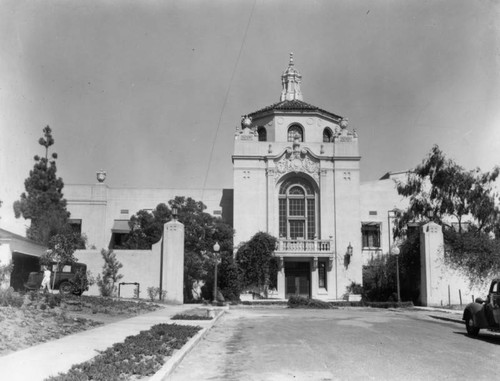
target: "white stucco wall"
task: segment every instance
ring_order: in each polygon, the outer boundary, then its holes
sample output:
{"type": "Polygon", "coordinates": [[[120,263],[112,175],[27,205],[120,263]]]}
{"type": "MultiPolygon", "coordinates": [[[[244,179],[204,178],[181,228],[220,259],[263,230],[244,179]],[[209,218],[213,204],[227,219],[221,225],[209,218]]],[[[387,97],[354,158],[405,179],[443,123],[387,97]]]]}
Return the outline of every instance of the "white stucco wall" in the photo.
{"type": "MultiPolygon", "coordinates": [[[[124,276],[119,282],[131,283],[136,282],[140,283],[140,298],[148,299],[147,292],[147,287],[159,287],[160,271],[160,253],[157,247],[152,250],[114,250],[117,260],[124,265],[118,272],[124,276]]],[[[79,262],[86,264],[88,269],[94,277],[102,273],[104,262],[100,250],[77,250],[75,256],[79,262]]],[[[131,285],[121,287],[120,293],[122,297],[132,298],[135,286],[131,285]]],[[[101,295],[97,286],[95,283],[86,294],[89,295],[101,295]]]]}
{"type": "Polygon", "coordinates": [[[168,201],[178,196],[190,197],[197,201],[202,201],[207,207],[206,212],[211,214],[220,216],[221,208],[220,204],[222,199],[223,193],[222,189],[184,189],[166,188],[162,189],[120,188],[112,188],[102,183],[90,185],[66,185],[64,189],[64,195],[68,202],[67,207],[72,219],[82,219],[82,232],[87,235],[87,248],[99,249],[108,247],[111,237],[111,230],[115,220],[127,220],[141,209],[154,209],[160,202],[168,205],[168,201]]]}

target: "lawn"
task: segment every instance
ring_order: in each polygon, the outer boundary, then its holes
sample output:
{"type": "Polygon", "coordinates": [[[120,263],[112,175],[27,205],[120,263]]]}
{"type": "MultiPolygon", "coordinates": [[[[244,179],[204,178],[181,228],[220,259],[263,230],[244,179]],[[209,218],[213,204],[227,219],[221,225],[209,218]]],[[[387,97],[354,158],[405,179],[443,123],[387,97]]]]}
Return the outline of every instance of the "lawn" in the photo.
{"type": "Polygon", "coordinates": [[[113,322],[156,310],[163,307],[155,303],[131,300],[125,300],[88,296],[71,296],[62,298],[59,294],[49,294],[33,293],[21,294],[8,290],[1,290],[0,295],[0,356],[51,340],[113,322]]]}

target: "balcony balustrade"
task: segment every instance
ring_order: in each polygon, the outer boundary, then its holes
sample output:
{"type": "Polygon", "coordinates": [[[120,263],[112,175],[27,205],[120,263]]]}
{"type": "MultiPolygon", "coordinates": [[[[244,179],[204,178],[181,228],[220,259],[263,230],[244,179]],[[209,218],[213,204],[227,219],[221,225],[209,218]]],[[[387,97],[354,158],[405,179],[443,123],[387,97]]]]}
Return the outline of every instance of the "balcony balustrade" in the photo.
{"type": "Polygon", "coordinates": [[[316,239],[312,240],[296,239],[279,239],[277,243],[276,251],[277,253],[300,254],[319,254],[317,253],[325,254],[329,254],[333,253],[333,240],[320,240],[316,239]]]}

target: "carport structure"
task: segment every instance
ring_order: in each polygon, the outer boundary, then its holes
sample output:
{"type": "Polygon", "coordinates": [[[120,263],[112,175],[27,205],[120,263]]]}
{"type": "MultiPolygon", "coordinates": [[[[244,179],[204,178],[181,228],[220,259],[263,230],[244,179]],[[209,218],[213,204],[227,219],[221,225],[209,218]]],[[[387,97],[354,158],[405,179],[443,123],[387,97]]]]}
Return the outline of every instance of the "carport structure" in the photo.
{"type": "Polygon", "coordinates": [[[39,257],[46,252],[47,247],[31,240],[0,228],[0,265],[6,265],[12,262],[14,266],[13,270],[10,276],[1,286],[10,286],[17,290],[23,290],[24,284],[27,280],[30,272],[35,271],[40,271],[39,257]]]}

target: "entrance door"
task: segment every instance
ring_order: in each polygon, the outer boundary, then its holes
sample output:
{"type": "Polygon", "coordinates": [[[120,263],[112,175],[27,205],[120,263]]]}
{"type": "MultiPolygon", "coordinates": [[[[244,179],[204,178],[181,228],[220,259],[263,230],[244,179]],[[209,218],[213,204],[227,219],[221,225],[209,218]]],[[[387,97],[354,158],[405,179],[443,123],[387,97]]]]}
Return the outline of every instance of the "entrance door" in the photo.
{"type": "Polygon", "coordinates": [[[286,290],[285,296],[288,298],[291,296],[297,296],[310,297],[310,266],[309,262],[285,262],[285,268],[286,290]]]}

